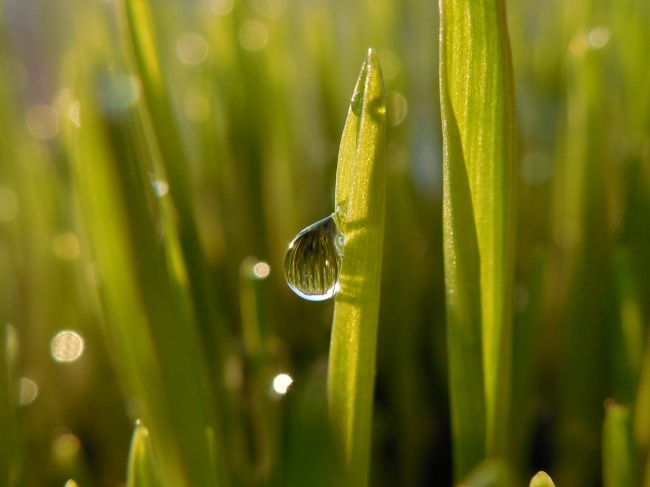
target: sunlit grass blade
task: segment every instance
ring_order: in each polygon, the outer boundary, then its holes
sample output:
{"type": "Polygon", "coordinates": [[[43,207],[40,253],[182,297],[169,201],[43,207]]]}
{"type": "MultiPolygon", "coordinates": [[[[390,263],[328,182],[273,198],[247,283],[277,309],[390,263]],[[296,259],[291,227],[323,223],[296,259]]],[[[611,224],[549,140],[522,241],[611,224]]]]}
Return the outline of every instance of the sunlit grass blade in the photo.
{"type": "Polygon", "coordinates": [[[338,212],[337,219],[344,238],[344,255],[340,273],[340,290],[336,297],[328,371],[328,397],[335,444],[341,448],[345,485],[365,486],[368,482],[377,332],[379,308],[385,208],[385,97],[381,70],[376,52],[371,47],[365,60],[355,88],[340,145],[335,196],[338,212]]]}
{"type": "Polygon", "coordinates": [[[182,280],[185,270],[180,258],[178,238],[170,218],[170,210],[165,200],[152,190],[151,172],[157,173],[156,147],[148,142],[146,122],[135,101],[126,105],[115,102],[117,94],[134,89],[132,78],[79,63],[73,85],[84,124],[70,122],[65,126],[66,140],[72,159],[72,172],[83,211],[82,215],[96,264],[107,325],[107,338],[115,359],[115,364],[128,394],[138,402],[137,415],[145,421],[160,452],[162,477],[170,485],[219,485],[216,470],[208,448],[205,432],[213,423],[214,410],[195,321],[182,280]],[[103,101],[103,111],[91,102],[98,96],[103,101]]]}
{"type": "Polygon", "coordinates": [[[628,408],[608,399],[605,405],[606,412],[603,433],[602,459],[603,463],[603,481],[604,487],[631,487],[639,484],[635,480],[635,464],[636,454],[633,447],[631,423],[631,416],[628,408]]]}
{"type": "Polygon", "coordinates": [[[226,339],[227,335],[223,325],[223,319],[215,308],[214,289],[210,281],[206,259],[200,241],[195,219],[189,174],[188,160],[181,137],[163,67],[164,60],[159,49],[154,11],[149,0],[126,0],[124,12],[129,38],[138,72],[143,85],[143,93],[157,143],[160,149],[160,157],[164,166],[179,239],[183,264],[186,268],[187,286],[192,299],[191,304],[201,337],[199,344],[210,364],[209,370],[212,380],[213,396],[219,399],[215,404],[217,423],[214,430],[217,459],[220,463],[218,471],[225,473],[228,469],[227,452],[237,455],[235,448],[225,449],[223,437],[238,423],[232,421],[230,398],[223,382],[226,339]]]}
{"type": "Polygon", "coordinates": [[[550,476],[544,471],[541,471],[534,475],[529,484],[529,487],[555,487],[554,483],[550,476]]]}
{"type": "Polygon", "coordinates": [[[509,40],[506,23],[504,1],[488,0],[468,3],[456,0],[441,0],[440,81],[444,148],[443,176],[444,182],[445,275],[447,292],[450,376],[456,478],[461,477],[481,455],[506,455],[508,447],[508,423],[511,381],[513,272],[514,268],[514,209],[516,140],[514,91],[509,40]],[[485,400],[477,400],[478,389],[485,400]]]}
{"type": "Polygon", "coordinates": [[[161,484],[160,471],[157,465],[148,429],[142,423],[138,421],[134,429],[129,453],[127,473],[127,487],[156,487],[161,484]]]}

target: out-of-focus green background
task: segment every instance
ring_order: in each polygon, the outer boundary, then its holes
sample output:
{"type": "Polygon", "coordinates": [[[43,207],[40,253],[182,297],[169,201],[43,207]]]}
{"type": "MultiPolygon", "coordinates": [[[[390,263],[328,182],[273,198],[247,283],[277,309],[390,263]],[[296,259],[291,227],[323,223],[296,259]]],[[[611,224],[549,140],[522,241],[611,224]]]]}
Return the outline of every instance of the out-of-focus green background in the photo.
{"type": "MultiPolygon", "coordinates": [[[[177,327],[197,326],[177,354],[163,354],[161,371],[185,370],[184,357],[198,356],[209,378],[188,376],[185,380],[225,385],[209,400],[238,420],[217,439],[237,485],[317,485],[309,473],[292,467],[307,449],[318,447],[324,397],[322,388],[333,304],[302,301],[285,285],[281,263],[286,245],[300,229],[331,213],[338,145],[354,84],[368,46],[376,46],[384,74],[388,111],[388,190],[371,474],[371,486],[452,485],[441,238],[441,144],[438,98],[438,8],[434,1],[208,0],[151,2],[156,41],[151,58],[159,61],[161,92],[172,111],[169,128],[137,65],[122,0],[5,0],[0,6],[0,324],[6,345],[0,348],[0,472],[10,485],[61,485],[71,477],[81,485],[124,485],[132,423],[155,404],[155,397],[143,406],[134,391],[149,390],[138,381],[148,372],[132,368],[147,361],[122,348],[131,339],[123,318],[144,308],[149,329],[134,325],[134,340],[172,336],[177,327]],[[164,311],[168,297],[186,296],[172,285],[157,287],[167,277],[172,284],[207,280],[197,295],[209,310],[190,323],[155,317],[156,298],[164,311]],[[127,266],[117,246],[112,263],[109,241],[121,242],[115,217],[123,214],[135,260],[127,266]],[[187,249],[187,215],[198,232],[199,250],[179,272],[174,248],[187,249]],[[295,379],[286,396],[257,397],[281,371],[295,379]],[[164,241],[169,270],[160,273],[138,231],[153,242],[164,241]],[[260,260],[271,266],[268,279],[252,279],[248,268],[260,260]],[[257,356],[249,330],[258,329],[264,353],[257,356]],[[122,299],[115,291],[121,268],[128,269],[122,299]],[[76,332],[78,338],[55,339],[64,329],[76,332]],[[106,206],[95,206],[105,180],[106,206]],[[104,179],[103,167],[121,168],[104,179]],[[116,213],[103,213],[114,198],[116,213]],[[113,176],[123,183],[113,194],[113,176]]],[[[509,1],[508,8],[518,110],[519,174],[512,437],[513,465],[524,479],[545,468],[559,485],[599,485],[604,401],[609,398],[631,408],[638,461],[649,456],[650,348],[647,343],[650,286],[650,3],[641,0],[509,1]]]]}

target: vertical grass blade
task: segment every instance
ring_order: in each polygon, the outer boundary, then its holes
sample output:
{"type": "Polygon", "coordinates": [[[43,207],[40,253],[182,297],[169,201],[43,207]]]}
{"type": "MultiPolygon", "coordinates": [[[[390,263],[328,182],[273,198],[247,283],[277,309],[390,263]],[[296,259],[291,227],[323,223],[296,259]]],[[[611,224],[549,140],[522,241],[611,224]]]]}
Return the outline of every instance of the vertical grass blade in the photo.
{"type": "Polygon", "coordinates": [[[609,347],[610,322],[606,319],[608,310],[607,298],[611,290],[611,250],[608,242],[610,229],[607,214],[610,202],[606,183],[611,177],[605,126],[608,115],[603,99],[609,91],[608,83],[602,82],[606,68],[604,50],[588,48],[586,32],[599,17],[598,10],[593,2],[572,2],[566,4],[567,33],[571,39],[566,54],[566,132],[560,169],[556,175],[557,219],[554,232],[561,248],[564,271],[564,286],[559,297],[563,308],[559,317],[562,336],[558,349],[563,373],[558,378],[559,400],[558,437],[559,451],[556,478],[559,484],[588,485],[598,482],[600,440],[595,433],[603,426],[603,410],[598,406],[607,392],[601,377],[609,372],[603,357],[609,347]]]}
{"type": "Polygon", "coordinates": [[[214,423],[214,409],[195,319],[183,281],[186,271],[180,258],[178,236],[172,223],[169,206],[164,198],[156,197],[151,185],[150,172],[158,170],[156,147],[148,137],[148,127],[136,102],[126,106],[111,104],[117,94],[134,85],[125,77],[99,70],[79,62],[73,85],[83,123],[68,122],[65,127],[66,141],[71,152],[72,171],[98,273],[99,288],[107,321],[107,337],[119,373],[129,397],[135,397],[139,406],[136,414],[145,420],[161,458],[162,477],[166,485],[221,485],[205,437],[206,428],[214,423]],[[99,111],[93,101],[98,97],[113,110],[99,111]]]}
{"type": "Polygon", "coordinates": [[[634,435],[635,441],[643,453],[648,456],[650,463],[650,333],[648,333],[645,342],[645,349],[643,355],[640,373],[639,384],[636,399],[634,413],[634,435]]]}
{"type": "Polygon", "coordinates": [[[466,2],[458,0],[440,0],[440,71],[441,107],[443,126],[443,151],[445,258],[452,413],[456,477],[462,476],[481,455],[505,455],[507,450],[511,373],[513,272],[514,266],[514,208],[516,141],[514,87],[504,2],[497,0],[466,2]],[[477,399],[477,386],[485,400],[477,399]]]}
{"type": "Polygon", "coordinates": [[[610,400],[605,403],[606,412],[603,433],[603,446],[602,450],[603,470],[603,481],[604,487],[631,487],[639,484],[634,481],[635,455],[632,439],[631,416],[628,408],[610,400]]]}
{"type": "Polygon", "coordinates": [[[142,423],[138,421],[135,426],[131,442],[128,461],[127,476],[127,487],[155,487],[160,485],[160,477],[154,454],[148,429],[142,423]]]}
{"type": "Polygon", "coordinates": [[[365,486],[368,480],[377,334],[384,230],[385,200],[385,97],[381,70],[376,52],[370,48],[357,82],[342,137],[338,162],[335,198],[338,209],[338,223],[345,240],[340,279],[340,290],[336,297],[328,372],[328,390],[330,413],[335,439],[342,451],[344,485],[365,486]]]}

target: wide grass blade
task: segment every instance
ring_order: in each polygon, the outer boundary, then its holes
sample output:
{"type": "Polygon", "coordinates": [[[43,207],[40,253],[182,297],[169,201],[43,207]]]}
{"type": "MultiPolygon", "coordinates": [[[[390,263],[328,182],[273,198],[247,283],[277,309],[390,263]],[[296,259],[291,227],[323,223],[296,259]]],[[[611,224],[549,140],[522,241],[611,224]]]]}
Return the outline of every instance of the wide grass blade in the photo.
{"type": "Polygon", "coordinates": [[[364,63],[354,91],[340,146],[335,197],[337,208],[337,222],[344,238],[344,256],[340,274],[340,290],[336,297],[329,361],[328,384],[330,415],[337,445],[341,448],[345,485],[365,486],[368,481],[377,335],[384,229],[385,201],[385,122],[385,97],[381,70],[376,52],[371,48],[364,63]]]}
{"type": "Polygon", "coordinates": [[[457,0],[441,0],[440,5],[441,26],[440,43],[440,81],[444,147],[443,151],[445,267],[447,295],[449,361],[456,478],[460,478],[483,455],[505,455],[508,447],[508,422],[511,380],[513,271],[514,267],[514,208],[516,141],[514,92],[510,49],[503,1],[489,0],[468,3],[457,0]]]}

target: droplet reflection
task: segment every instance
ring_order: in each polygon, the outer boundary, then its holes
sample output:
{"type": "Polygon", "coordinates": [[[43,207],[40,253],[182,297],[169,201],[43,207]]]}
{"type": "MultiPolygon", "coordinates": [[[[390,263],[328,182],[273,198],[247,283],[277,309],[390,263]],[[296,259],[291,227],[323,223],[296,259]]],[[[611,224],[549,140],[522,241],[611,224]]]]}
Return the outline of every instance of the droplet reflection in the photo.
{"type": "Polygon", "coordinates": [[[284,257],[284,272],[287,283],[292,290],[302,298],[312,301],[321,301],[332,297],[338,292],[340,267],[343,254],[343,239],[338,230],[335,219],[334,214],[302,230],[290,243],[284,257]]]}

